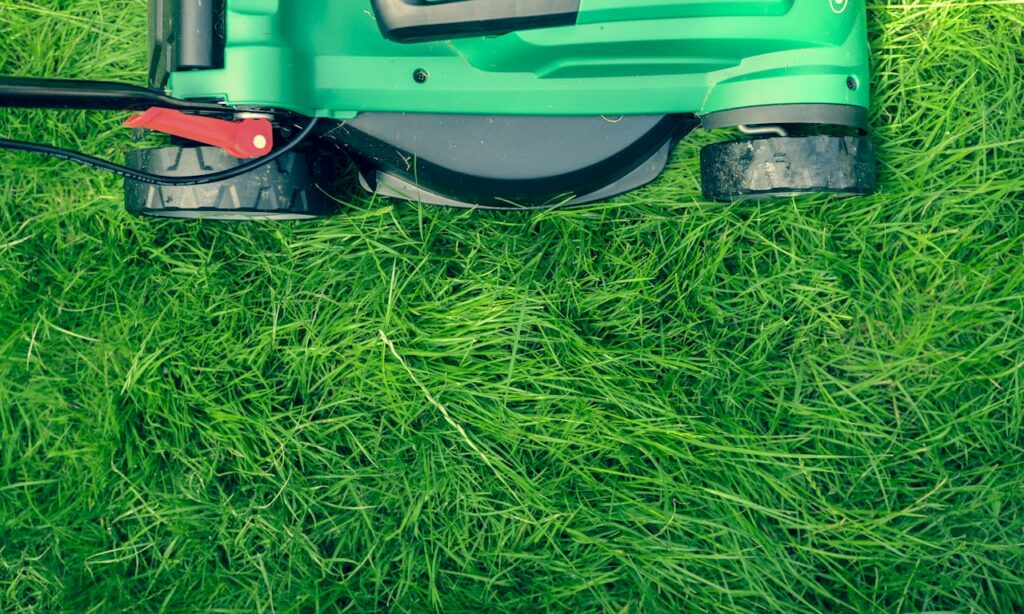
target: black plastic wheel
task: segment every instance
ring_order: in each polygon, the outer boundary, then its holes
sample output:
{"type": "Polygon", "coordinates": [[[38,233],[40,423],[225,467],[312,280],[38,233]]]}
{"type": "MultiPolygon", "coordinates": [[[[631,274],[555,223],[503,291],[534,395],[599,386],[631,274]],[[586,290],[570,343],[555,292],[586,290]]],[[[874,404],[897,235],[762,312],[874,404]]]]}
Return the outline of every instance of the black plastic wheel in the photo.
{"type": "Polygon", "coordinates": [[[811,136],[762,138],[720,143],[705,147],[701,153],[701,174],[705,198],[718,201],[732,201],[747,198],[776,198],[818,193],[825,193],[843,197],[872,194],[876,189],[876,164],[874,146],[867,137],[836,136],[811,136]]]}
{"type": "MultiPolygon", "coordinates": [[[[128,179],[125,184],[126,210],[132,214],[156,217],[219,220],[243,220],[256,219],[297,220],[327,216],[336,212],[336,203],[322,190],[330,186],[332,165],[330,160],[308,152],[292,152],[261,168],[231,180],[200,186],[155,186],[128,179]]],[[[126,158],[130,168],[167,176],[193,176],[228,170],[246,162],[230,156],[218,148],[185,146],[131,151],[126,158]]]]}

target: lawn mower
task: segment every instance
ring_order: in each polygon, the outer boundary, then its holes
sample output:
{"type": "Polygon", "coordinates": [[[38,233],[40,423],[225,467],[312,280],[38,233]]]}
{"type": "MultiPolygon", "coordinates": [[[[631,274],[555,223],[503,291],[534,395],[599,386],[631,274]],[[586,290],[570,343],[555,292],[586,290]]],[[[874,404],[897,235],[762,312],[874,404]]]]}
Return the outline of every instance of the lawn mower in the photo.
{"type": "Polygon", "coordinates": [[[604,200],[650,183],[663,172],[677,143],[697,127],[722,132],[722,140],[701,150],[701,178],[705,199],[723,201],[825,193],[847,196],[870,194],[876,188],[874,150],[868,136],[869,64],[864,0],[150,0],[149,83],[145,88],[120,83],[0,77],[0,107],[135,111],[125,125],[169,135],[166,147],[129,151],[125,166],[47,145],[0,139],[0,148],[53,156],[124,175],[127,211],[147,216],[216,219],[302,219],[335,213],[337,181],[344,177],[381,196],[447,206],[514,210],[583,204],[604,200]]]}

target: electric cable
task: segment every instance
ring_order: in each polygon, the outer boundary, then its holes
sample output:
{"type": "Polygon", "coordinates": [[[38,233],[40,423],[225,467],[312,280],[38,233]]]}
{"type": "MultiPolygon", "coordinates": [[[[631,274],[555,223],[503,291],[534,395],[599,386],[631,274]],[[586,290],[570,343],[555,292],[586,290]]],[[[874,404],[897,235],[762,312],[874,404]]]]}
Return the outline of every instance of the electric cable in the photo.
{"type": "Polygon", "coordinates": [[[35,154],[73,162],[118,175],[124,178],[152,185],[171,186],[200,186],[230,180],[262,167],[275,161],[295,149],[311,135],[318,122],[318,118],[310,118],[309,122],[303,130],[284,146],[263,157],[242,164],[232,169],[201,175],[176,177],[152,174],[123,166],[78,152],[52,146],[5,139],[0,139],[0,149],[35,154]]]}

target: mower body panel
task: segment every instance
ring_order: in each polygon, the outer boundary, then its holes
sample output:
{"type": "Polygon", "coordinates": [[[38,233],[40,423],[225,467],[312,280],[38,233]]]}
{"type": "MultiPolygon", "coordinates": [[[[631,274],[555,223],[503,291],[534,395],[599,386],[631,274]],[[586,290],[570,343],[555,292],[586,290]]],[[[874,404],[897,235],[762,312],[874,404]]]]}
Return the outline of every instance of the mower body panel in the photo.
{"type": "Polygon", "coordinates": [[[563,116],[706,114],[752,107],[809,104],[867,108],[870,99],[865,0],[581,0],[577,24],[431,42],[399,43],[383,36],[371,0],[223,0],[223,68],[171,71],[167,85],[172,96],[193,100],[221,100],[233,107],[282,109],[310,116],[349,120],[364,112],[563,116]]]}

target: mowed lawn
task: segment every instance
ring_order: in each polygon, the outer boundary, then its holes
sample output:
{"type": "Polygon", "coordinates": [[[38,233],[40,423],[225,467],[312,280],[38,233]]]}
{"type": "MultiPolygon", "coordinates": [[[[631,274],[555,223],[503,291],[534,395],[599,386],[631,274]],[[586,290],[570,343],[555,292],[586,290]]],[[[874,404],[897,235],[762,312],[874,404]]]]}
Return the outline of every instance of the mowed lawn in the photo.
{"type": "MultiPolygon", "coordinates": [[[[883,190],[876,197],[843,201],[815,198],[727,206],[701,201],[697,179],[699,146],[721,136],[698,134],[680,147],[669,173],[655,185],[607,204],[571,211],[519,214],[452,211],[343,194],[344,215],[319,223],[237,224],[145,221],[123,214],[119,179],[56,161],[0,152],[0,611],[87,612],[548,611],[585,612],[1021,612],[1024,602],[1024,5],[1007,1],[919,0],[870,3],[876,93],[873,116],[883,190]]],[[[0,73],[145,82],[145,3],[138,0],[0,0],[0,73]]],[[[119,161],[134,146],[119,114],[0,110],[0,136],[62,145],[119,161]]]]}

